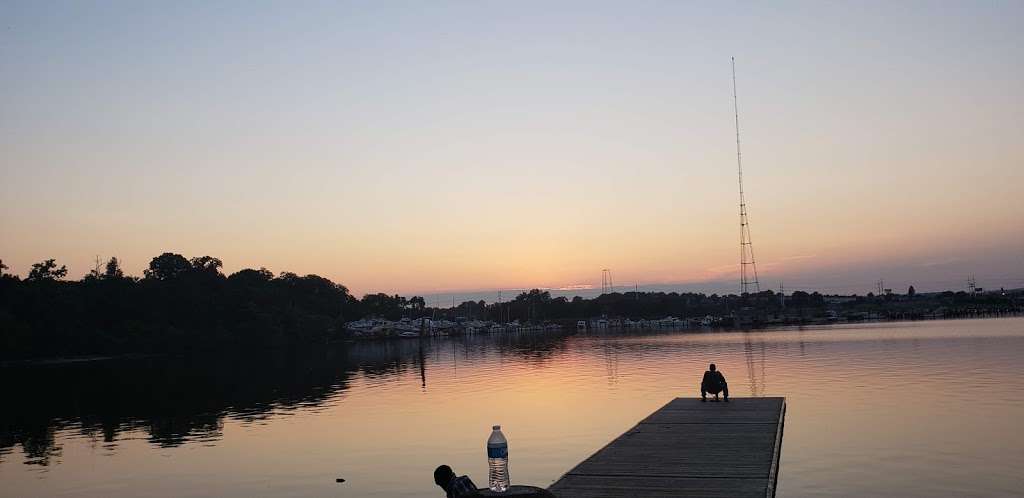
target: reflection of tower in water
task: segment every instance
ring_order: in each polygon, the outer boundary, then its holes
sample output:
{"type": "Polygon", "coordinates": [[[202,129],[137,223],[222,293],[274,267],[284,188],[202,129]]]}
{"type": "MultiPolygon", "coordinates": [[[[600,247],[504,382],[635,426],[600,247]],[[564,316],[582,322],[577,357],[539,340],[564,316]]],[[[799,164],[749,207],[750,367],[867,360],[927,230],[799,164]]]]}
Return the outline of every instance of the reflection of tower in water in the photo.
{"type": "Polygon", "coordinates": [[[418,357],[420,370],[421,380],[421,387],[424,391],[426,388],[425,359],[422,341],[420,343],[418,353],[418,357]]]}
{"type": "Polygon", "coordinates": [[[765,345],[763,341],[760,344],[760,379],[758,379],[757,369],[755,364],[753,344],[750,339],[750,333],[745,334],[744,350],[751,396],[757,397],[764,396],[766,391],[765,350],[765,345]]]}
{"type": "Polygon", "coordinates": [[[618,383],[619,360],[619,352],[617,348],[605,343],[603,349],[607,379],[608,385],[614,385],[618,383]]]}

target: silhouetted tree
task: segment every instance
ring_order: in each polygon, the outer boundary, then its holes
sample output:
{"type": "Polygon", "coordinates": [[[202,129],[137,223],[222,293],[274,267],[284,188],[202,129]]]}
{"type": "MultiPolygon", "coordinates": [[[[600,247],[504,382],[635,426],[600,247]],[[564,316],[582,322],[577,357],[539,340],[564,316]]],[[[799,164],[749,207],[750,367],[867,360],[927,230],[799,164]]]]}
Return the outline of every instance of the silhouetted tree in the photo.
{"type": "Polygon", "coordinates": [[[4,265],[2,260],[0,260],[0,276],[4,275],[3,274],[3,271],[9,269],[8,266],[4,265]]]}
{"type": "Polygon", "coordinates": [[[912,296],[911,297],[915,296],[916,292],[916,291],[913,285],[910,285],[907,292],[908,296],[912,296]]]}
{"type": "Polygon", "coordinates": [[[63,265],[58,268],[54,259],[49,259],[42,262],[33,264],[26,280],[33,281],[53,281],[63,279],[67,274],[66,266],[63,265]]]}
{"type": "Polygon", "coordinates": [[[259,270],[249,269],[243,269],[229,276],[228,281],[233,283],[253,286],[268,283],[274,278],[273,273],[266,269],[261,267],[259,270]]]}
{"type": "Polygon", "coordinates": [[[104,269],[103,278],[108,280],[115,279],[120,279],[124,278],[124,273],[120,266],[119,260],[115,257],[111,257],[106,264],[104,269]]]}
{"type": "Polygon", "coordinates": [[[164,281],[176,278],[189,271],[192,267],[189,261],[183,255],[166,252],[158,256],[153,258],[150,263],[148,269],[143,272],[147,279],[152,279],[164,281]]]}
{"type": "Polygon", "coordinates": [[[220,259],[209,256],[204,256],[200,257],[195,257],[190,260],[191,268],[196,271],[211,274],[219,274],[223,265],[220,259]]]}
{"type": "Polygon", "coordinates": [[[409,299],[409,304],[411,308],[415,311],[421,311],[425,309],[426,305],[424,298],[419,296],[414,296],[409,299]]]}
{"type": "Polygon", "coordinates": [[[531,303],[545,303],[551,300],[550,291],[542,291],[539,289],[533,289],[528,292],[520,293],[515,299],[515,301],[519,301],[531,303]]]}
{"type": "Polygon", "coordinates": [[[810,302],[810,294],[804,291],[794,291],[790,297],[790,301],[793,305],[798,306],[804,306],[810,302]]]}
{"type": "Polygon", "coordinates": [[[393,296],[382,293],[364,295],[360,303],[364,315],[375,316],[395,319],[401,317],[408,303],[406,298],[396,295],[393,296]]]}

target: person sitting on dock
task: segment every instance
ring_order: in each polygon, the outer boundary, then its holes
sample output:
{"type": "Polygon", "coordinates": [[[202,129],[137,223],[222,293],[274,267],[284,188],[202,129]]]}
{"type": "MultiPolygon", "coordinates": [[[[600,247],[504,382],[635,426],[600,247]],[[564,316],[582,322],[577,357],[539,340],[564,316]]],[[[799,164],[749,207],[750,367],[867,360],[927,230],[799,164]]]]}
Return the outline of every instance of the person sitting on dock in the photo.
{"type": "Polygon", "coordinates": [[[479,494],[476,486],[469,477],[465,475],[457,477],[450,466],[446,465],[440,465],[434,472],[434,482],[445,491],[447,498],[477,497],[479,494]]]}
{"type": "Polygon", "coordinates": [[[716,364],[709,364],[709,370],[704,373],[701,385],[701,394],[702,402],[706,401],[706,397],[708,393],[715,395],[714,400],[717,402],[719,393],[723,394],[725,403],[729,401],[729,396],[727,383],[723,374],[716,369],[716,364]]]}

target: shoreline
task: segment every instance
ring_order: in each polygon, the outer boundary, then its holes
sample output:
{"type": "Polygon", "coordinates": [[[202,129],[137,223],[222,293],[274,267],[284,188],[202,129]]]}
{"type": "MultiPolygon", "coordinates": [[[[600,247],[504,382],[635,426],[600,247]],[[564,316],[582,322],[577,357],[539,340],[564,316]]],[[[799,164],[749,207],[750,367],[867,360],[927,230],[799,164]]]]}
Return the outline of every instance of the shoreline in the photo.
{"type": "MultiPolygon", "coordinates": [[[[563,326],[555,332],[571,335],[582,332],[683,332],[698,333],[702,332],[765,331],[791,327],[822,326],[958,320],[974,320],[1023,317],[1024,312],[1018,312],[981,314],[965,316],[855,320],[816,320],[803,322],[769,323],[751,327],[733,326],[693,327],[626,327],[622,326],[580,329],[573,327],[563,326]]],[[[0,360],[0,368],[65,366],[69,365],[124,360],[136,360],[180,355],[182,353],[125,353],[127,354],[73,356],[0,360]]],[[[483,336],[498,336],[513,333],[551,333],[551,330],[538,329],[513,332],[476,332],[467,334],[427,335],[412,337],[389,336],[385,337],[371,336],[357,336],[341,338],[320,344],[335,345],[368,342],[381,342],[453,338],[483,336]]],[[[211,349],[205,353],[222,353],[226,349],[211,349]]],[[[316,342],[291,346],[296,347],[316,346],[316,342]]],[[[265,351],[282,348],[252,348],[261,351],[265,351]]],[[[239,351],[247,348],[233,347],[228,349],[239,351]]]]}

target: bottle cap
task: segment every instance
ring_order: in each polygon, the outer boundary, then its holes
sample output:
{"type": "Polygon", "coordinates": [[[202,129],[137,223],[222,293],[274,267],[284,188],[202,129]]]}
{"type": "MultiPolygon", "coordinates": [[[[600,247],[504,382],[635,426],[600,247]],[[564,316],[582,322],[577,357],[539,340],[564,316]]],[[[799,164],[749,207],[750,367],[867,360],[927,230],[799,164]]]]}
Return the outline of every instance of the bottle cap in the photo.
{"type": "Polygon", "coordinates": [[[501,426],[499,425],[493,425],[492,428],[494,430],[500,430],[501,428],[501,426]]]}

